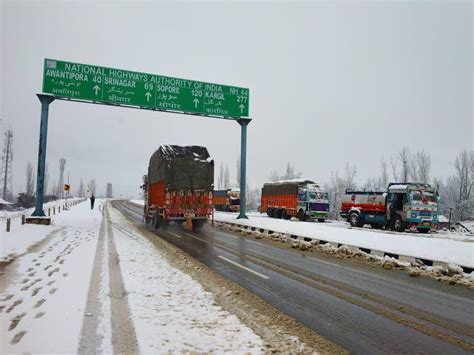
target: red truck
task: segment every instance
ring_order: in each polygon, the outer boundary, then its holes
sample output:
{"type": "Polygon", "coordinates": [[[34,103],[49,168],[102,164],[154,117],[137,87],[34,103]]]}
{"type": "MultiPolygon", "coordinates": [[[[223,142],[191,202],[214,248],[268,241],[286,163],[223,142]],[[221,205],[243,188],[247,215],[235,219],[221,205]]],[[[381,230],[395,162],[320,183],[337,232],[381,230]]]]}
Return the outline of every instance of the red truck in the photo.
{"type": "Polygon", "coordinates": [[[213,212],[212,197],[214,174],[214,161],[210,159],[207,149],[201,146],[189,146],[163,145],[151,156],[148,169],[144,184],[145,196],[144,218],[146,223],[156,228],[171,221],[178,223],[186,222],[190,228],[199,227],[208,220],[213,212]]]}

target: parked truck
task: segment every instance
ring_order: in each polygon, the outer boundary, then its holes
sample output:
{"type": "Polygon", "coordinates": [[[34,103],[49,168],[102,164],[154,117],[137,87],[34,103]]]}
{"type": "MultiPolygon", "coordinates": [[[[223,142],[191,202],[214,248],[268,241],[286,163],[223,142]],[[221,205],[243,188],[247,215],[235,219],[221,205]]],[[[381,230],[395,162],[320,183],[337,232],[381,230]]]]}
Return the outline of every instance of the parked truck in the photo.
{"type": "Polygon", "coordinates": [[[265,183],[262,189],[261,200],[261,214],[266,212],[269,217],[289,219],[293,216],[297,217],[301,221],[317,219],[320,222],[324,222],[329,213],[329,209],[328,194],[322,186],[310,180],[287,180],[268,183],[265,183]]]}
{"type": "Polygon", "coordinates": [[[199,226],[208,220],[213,212],[212,203],[212,196],[214,176],[214,161],[210,159],[209,153],[205,147],[195,146],[162,145],[151,157],[144,185],[145,195],[144,217],[147,224],[150,223],[155,228],[172,221],[179,223],[186,221],[190,228],[199,226]]]}
{"type": "Polygon", "coordinates": [[[390,183],[386,191],[365,191],[347,190],[342,200],[340,215],[348,221],[353,226],[358,227],[362,227],[366,224],[370,224],[375,229],[385,228],[400,232],[404,231],[408,229],[422,233],[428,233],[431,229],[436,230],[438,222],[438,196],[434,188],[428,184],[414,183],[390,183]]]}
{"type": "Polygon", "coordinates": [[[225,189],[221,190],[214,190],[213,195],[213,201],[214,207],[217,211],[236,212],[240,212],[240,190],[236,189],[225,189]]]}

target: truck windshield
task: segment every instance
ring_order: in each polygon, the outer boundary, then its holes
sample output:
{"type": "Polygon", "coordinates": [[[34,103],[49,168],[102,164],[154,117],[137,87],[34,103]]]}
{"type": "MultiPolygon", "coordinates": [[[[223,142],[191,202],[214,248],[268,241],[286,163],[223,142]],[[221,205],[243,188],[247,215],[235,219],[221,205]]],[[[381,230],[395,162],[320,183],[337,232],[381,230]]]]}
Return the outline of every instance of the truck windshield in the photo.
{"type": "Polygon", "coordinates": [[[325,192],[312,192],[307,194],[310,196],[308,196],[310,200],[327,200],[328,198],[328,194],[325,192]]]}
{"type": "Polygon", "coordinates": [[[240,199],[238,198],[231,198],[230,200],[230,204],[233,206],[238,205],[240,205],[240,199]]]}
{"type": "Polygon", "coordinates": [[[426,192],[422,193],[421,191],[412,191],[411,194],[412,199],[413,203],[418,204],[435,204],[437,203],[436,198],[433,193],[426,192]]]}

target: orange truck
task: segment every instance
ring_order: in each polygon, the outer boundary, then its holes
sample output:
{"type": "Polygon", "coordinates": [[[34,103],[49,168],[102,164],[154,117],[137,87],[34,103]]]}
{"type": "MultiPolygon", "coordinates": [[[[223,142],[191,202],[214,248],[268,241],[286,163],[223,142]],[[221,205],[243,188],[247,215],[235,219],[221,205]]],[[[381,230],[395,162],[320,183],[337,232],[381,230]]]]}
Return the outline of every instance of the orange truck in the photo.
{"type": "Polygon", "coordinates": [[[262,189],[261,200],[261,214],[266,212],[269,217],[288,219],[294,216],[302,221],[309,220],[317,220],[320,222],[324,222],[328,216],[329,210],[328,194],[322,186],[310,180],[299,179],[289,180],[265,183],[262,189]]]}
{"type": "Polygon", "coordinates": [[[240,190],[236,189],[225,189],[221,190],[214,190],[213,195],[213,199],[214,207],[217,211],[236,212],[240,212],[240,190]]]}
{"type": "Polygon", "coordinates": [[[179,223],[185,222],[191,227],[199,227],[209,219],[213,212],[212,202],[213,198],[214,162],[210,157],[206,148],[201,146],[189,146],[163,145],[152,155],[149,162],[148,173],[145,178],[144,184],[145,196],[144,216],[145,222],[157,228],[170,222],[179,223]]]}

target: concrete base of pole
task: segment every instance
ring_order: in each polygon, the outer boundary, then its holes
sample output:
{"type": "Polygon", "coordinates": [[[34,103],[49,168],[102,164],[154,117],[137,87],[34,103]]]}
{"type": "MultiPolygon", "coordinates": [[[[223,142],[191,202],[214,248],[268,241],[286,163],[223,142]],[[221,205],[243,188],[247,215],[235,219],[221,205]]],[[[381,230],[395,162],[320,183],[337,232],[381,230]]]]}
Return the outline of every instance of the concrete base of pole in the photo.
{"type": "Polygon", "coordinates": [[[28,224],[46,225],[50,225],[51,223],[51,218],[49,217],[26,217],[25,221],[27,225],[28,224]]]}

